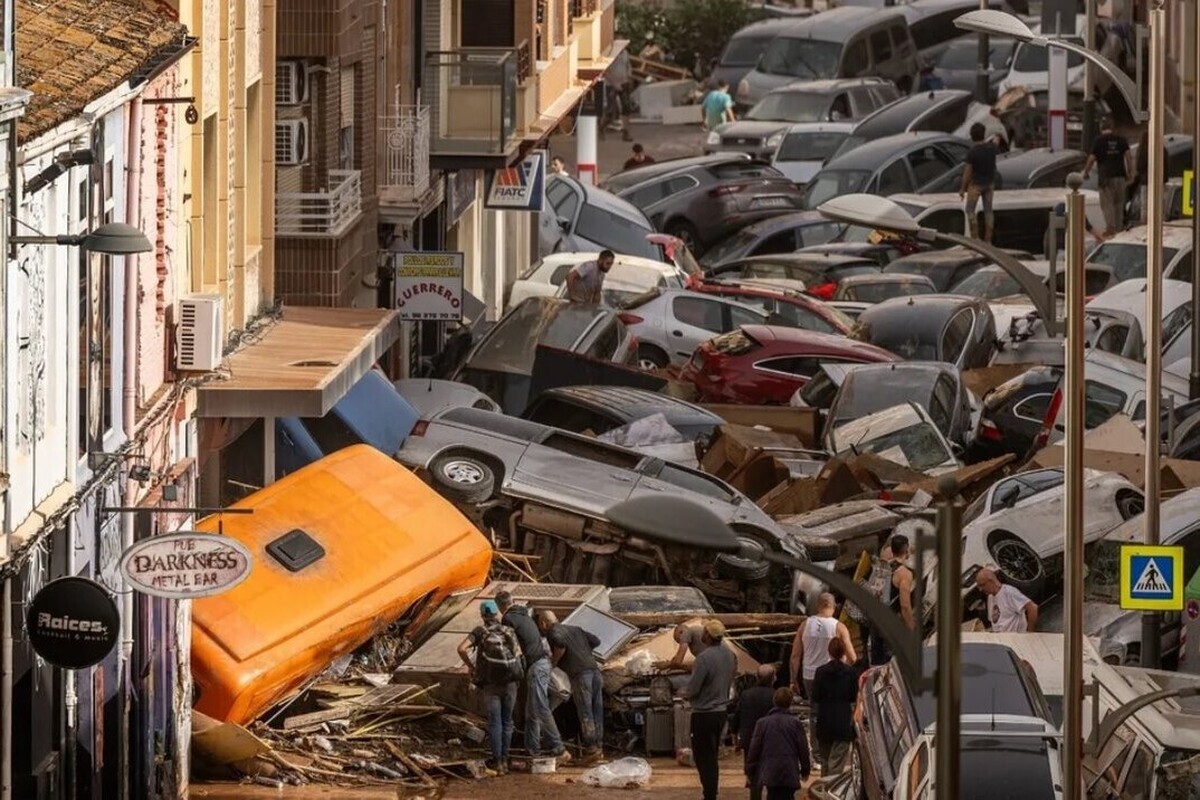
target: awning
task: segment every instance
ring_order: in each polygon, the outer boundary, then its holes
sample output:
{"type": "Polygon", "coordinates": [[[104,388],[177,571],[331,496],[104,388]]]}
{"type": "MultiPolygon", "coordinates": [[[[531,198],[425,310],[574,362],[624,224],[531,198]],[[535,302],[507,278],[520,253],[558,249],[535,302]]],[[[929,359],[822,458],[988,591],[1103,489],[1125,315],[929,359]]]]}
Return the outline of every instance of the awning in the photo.
{"type": "Polygon", "coordinates": [[[398,311],[387,309],[284,307],[278,320],[264,330],[255,334],[252,341],[225,359],[221,370],[229,377],[201,385],[199,389],[197,416],[211,418],[322,417],[399,338],[400,326],[398,311]]]}

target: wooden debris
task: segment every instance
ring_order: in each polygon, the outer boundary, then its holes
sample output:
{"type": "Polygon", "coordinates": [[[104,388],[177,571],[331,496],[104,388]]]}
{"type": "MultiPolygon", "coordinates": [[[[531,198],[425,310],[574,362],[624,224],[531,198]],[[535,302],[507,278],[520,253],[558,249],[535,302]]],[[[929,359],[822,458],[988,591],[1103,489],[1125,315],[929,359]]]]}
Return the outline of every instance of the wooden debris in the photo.
{"type": "Polygon", "coordinates": [[[283,725],[284,730],[290,731],[316,725],[328,721],[349,718],[351,709],[343,705],[339,705],[329,709],[292,716],[284,720],[283,725]]]}

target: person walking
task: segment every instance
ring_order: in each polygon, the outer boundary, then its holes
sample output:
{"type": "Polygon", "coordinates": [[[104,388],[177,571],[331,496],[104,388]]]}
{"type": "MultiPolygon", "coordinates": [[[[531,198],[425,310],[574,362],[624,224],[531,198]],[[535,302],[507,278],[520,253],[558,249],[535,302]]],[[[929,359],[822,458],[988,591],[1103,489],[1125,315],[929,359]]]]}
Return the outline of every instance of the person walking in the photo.
{"type": "Polygon", "coordinates": [[[586,304],[601,304],[603,296],[602,292],[605,275],[610,271],[615,261],[615,255],[610,249],[601,251],[597,259],[583,262],[572,268],[567,274],[566,279],[568,300],[573,303],[586,304]]]}
{"type": "Polygon", "coordinates": [[[1104,117],[1100,133],[1093,143],[1082,174],[1084,179],[1088,178],[1093,167],[1097,168],[1101,206],[1106,224],[1105,236],[1110,237],[1124,229],[1124,209],[1128,176],[1133,172],[1133,160],[1127,139],[1115,132],[1112,118],[1104,117]]]}
{"type": "Polygon", "coordinates": [[[751,780],[749,749],[756,725],[773,707],[774,686],[776,671],[773,665],[765,664],[760,666],[757,675],[757,684],[742,691],[737,698],[731,722],[731,726],[736,733],[738,745],[743,753],[743,765],[751,800],[762,800],[762,786],[751,780]]]}
{"type": "Polygon", "coordinates": [[[514,725],[513,716],[519,682],[524,674],[519,642],[514,630],[501,624],[499,608],[493,600],[484,600],[480,607],[482,624],[474,629],[457,648],[458,655],[472,672],[472,683],[485,694],[487,713],[487,728],[491,757],[489,766],[502,776],[509,771],[509,754],[514,725]]]}
{"type": "Polygon", "coordinates": [[[702,787],[702,800],[717,800],[719,780],[719,751],[722,734],[726,723],[730,693],[736,670],[736,657],[731,650],[722,645],[727,631],[719,620],[707,620],[703,627],[706,649],[696,658],[689,682],[679,693],[691,702],[691,739],[693,759],[702,787]]]}
{"type": "Polygon", "coordinates": [[[655,159],[647,154],[642,144],[636,142],[632,147],[632,156],[624,162],[623,170],[628,170],[650,165],[656,163],[655,159]]]}
{"type": "Polygon", "coordinates": [[[550,755],[563,764],[570,760],[570,754],[566,751],[551,710],[549,692],[552,666],[542,633],[524,606],[515,605],[511,593],[506,590],[496,594],[496,604],[500,612],[503,624],[513,630],[519,642],[525,665],[525,729],[524,733],[526,750],[532,758],[540,758],[543,743],[547,746],[550,755]]]}
{"type": "Polygon", "coordinates": [[[858,674],[852,665],[853,658],[842,639],[834,638],[829,641],[827,649],[829,660],[817,670],[813,682],[811,701],[817,709],[814,716],[814,735],[817,742],[817,757],[822,766],[822,777],[838,775],[845,771],[850,762],[850,752],[855,736],[853,717],[858,691],[858,674]]]}
{"type": "Polygon", "coordinates": [[[995,571],[985,567],[977,573],[975,579],[976,585],[987,597],[987,616],[990,630],[994,632],[1034,632],[1038,617],[1038,606],[1016,587],[1009,584],[1001,583],[995,571]]]}
{"type": "Polygon", "coordinates": [[[790,711],[794,695],[789,688],[783,687],[774,693],[774,706],[768,714],[756,724],[748,757],[753,780],[766,788],[766,800],[793,800],[796,792],[811,773],[810,755],[804,725],[790,711]]]}
{"type": "Polygon", "coordinates": [[[721,80],[715,89],[711,90],[702,101],[702,107],[705,131],[713,131],[723,123],[735,121],[734,104],[733,100],[729,94],[729,85],[727,81],[721,80]]]}
{"type": "Polygon", "coordinates": [[[576,626],[559,623],[552,611],[540,610],[539,628],[545,633],[550,645],[554,664],[564,670],[570,680],[574,700],[580,723],[584,759],[591,761],[603,755],[603,686],[599,666],[592,650],[600,644],[600,639],[595,635],[576,626]]]}
{"type": "Polygon", "coordinates": [[[960,199],[966,198],[965,207],[971,238],[980,239],[976,208],[981,202],[984,221],[983,241],[990,243],[993,235],[994,221],[993,205],[996,173],[997,145],[987,138],[985,125],[977,121],[969,128],[972,145],[965,158],[965,166],[960,191],[960,199]]]}

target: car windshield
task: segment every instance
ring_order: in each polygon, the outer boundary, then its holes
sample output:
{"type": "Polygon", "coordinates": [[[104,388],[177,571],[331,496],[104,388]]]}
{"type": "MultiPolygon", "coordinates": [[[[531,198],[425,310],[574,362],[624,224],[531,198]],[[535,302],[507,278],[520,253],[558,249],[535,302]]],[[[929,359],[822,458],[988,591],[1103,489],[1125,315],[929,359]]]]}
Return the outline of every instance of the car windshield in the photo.
{"type": "Polygon", "coordinates": [[[860,191],[870,176],[870,172],[863,170],[824,170],[817,175],[809,185],[806,194],[805,203],[808,208],[816,208],[830,199],[846,194],[852,194],[860,191]]]}
{"type": "Polygon", "coordinates": [[[989,269],[985,268],[969,276],[951,288],[950,293],[971,296],[989,300],[1020,294],[1024,291],[1013,277],[1001,269],[989,269]]]}
{"type": "Polygon", "coordinates": [[[1086,599],[1113,602],[1120,601],[1120,554],[1122,543],[1103,539],[1092,544],[1087,551],[1084,585],[1086,599]]]}
{"type": "MultiPolygon", "coordinates": [[[[975,70],[978,63],[978,44],[974,37],[966,37],[951,43],[938,59],[936,66],[941,69],[950,70],[975,70]]],[[[989,65],[991,69],[1002,69],[1007,67],[1013,51],[1014,41],[989,39],[989,65]]]]}
{"type": "Polygon", "coordinates": [[[822,121],[826,119],[829,106],[829,98],[823,94],[795,91],[781,91],[768,94],[745,115],[745,120],[782,121],[797,123],[822,121]]]}
{"type": "Polygon", "coordinates": [[[585,332],[591,327],[599,313],[595,307],[589,307],[543,298],[524,301],[503,317],[488,333],[469,358],[468,368],[529,375],[538,344],[559,349],[570,350],[585,332]]]}
{"type": "Polygon", "coordinates": [[[768,46],[759,64],[759,69],[765,74],[815,79],[836,77],[843,43],[803,38],[779,37],[768,46]]]}
{"type": "Polygon", "coordinates": [[[855,302],[878,303],[895,297],[935,293],[935,289],[927,283],[910,279],[889,281],[875,281],[853,285],[847,288],[847,299],[855,302]]]}
{"type": "Polygon", "coordinates": [[[844,379],[838,396],[834,424],[840,425],[852,420],[864,417],[902,403],[912,402],[928,409],[934,381],[941,372],[936,369],[911,369],[872,369],[850,372],[844,379]]]}
{"type": "Polygon", "coordinates": [[[719,61],[719,66],[739,67],[744,66],[754,66],[758,61],[764,50],[773,37],[753,37],[745,36],[732,38],[728,44],[719,61]]]}
{"type": "MultiPolygon", "coordinates": [[[[1016,72],[1029,73],[1046,72],[1048,68],[1048,49],[1044,46],[1039,46],[1026,43],[1022,43],[1017,50],[1014,60],[1012,69],[1016,72]]],[[[1082,65],[1084,61],[1082,56],[1073,52],[1068,52],[1068,68],[1074,68],[1082,65]]],[[[1085,42],[1079,37],[1063,37],[1064,40],[1083,47],[1085,42]]]]}
{"type": "MultiPolygon", "coordinates": [[[[923,421],[917,424],[884,435],[874,439],[866,439],[856,442],[845,442],[846,449],[858,453],[871,453],[919,471],[932,468],[952,460],[953,456],[946,449],[940,436],[932,424],[923,421]]],[[[869,427],[864,435],[870,436],[869,427]]]]}
{"type": "Polygon", "coordinates": [[[632,255],[655,260],[661,260],[661,252],[658,246],[647,240],[646,236],[655,231],[638,222],[591,204],[585,204],[580,212],[575,231],[578,236],[603,247],[625,255],[632,255]]]}
{"type": "Polygon", "coordinates": [[[848,134],[844,132],[798,132],[785,135],[776,155],[776,161],[781,162],[808,161],[826,161],[836,152],[848,134]]]}
{"type": "Polygon", "coordinates": [[[839,156],[856,148],[870,141],[869,137],[852,135],[847,135],[840,143],[837,149],[831,157],[839,156]]]}
{"type": "Polygon", "coordinates": [[[1056,779],[1051,770],[1051,758],[1057,759],[1057,755],[1051,756],[1044,741],[1032,739],[1006,739],[981,737],[973,742],[967,739],[961,750],[961,796],[979,800],[1006,800],[1017,796],[1025,800],[1054,800],[1062,795],[1056,791],[1056,779]]]}
{"type": "Polygon", "coordinates": [[[882,333],[875,331],[870,324],[859,318],[849,336],[860,341],[868,342],[891,352],[905,360],[940,361],[936,340],[925,341],[918,333],[900,328],[882,333]]]}
{"type": "Polygon", "coordinates": [[[715,266],[745,254],[766,234],[752,227],[746,227],[729,237],[724,239],[703,253],[702,262],[709,266],[715,266]]]}
{"type": "MultiPolygon", "coordinates": [[[[1147,268],[1146,245],[1141,243],[1123,242],[1104,242],[1087,258],[1088,263],[1111,267],[1117,282],[1138,278],[1145,278],[1147,268]]],[[[1163,247],[1163,265],[1169,265],[1177,253],[1178,249],[1163,247]]]]}

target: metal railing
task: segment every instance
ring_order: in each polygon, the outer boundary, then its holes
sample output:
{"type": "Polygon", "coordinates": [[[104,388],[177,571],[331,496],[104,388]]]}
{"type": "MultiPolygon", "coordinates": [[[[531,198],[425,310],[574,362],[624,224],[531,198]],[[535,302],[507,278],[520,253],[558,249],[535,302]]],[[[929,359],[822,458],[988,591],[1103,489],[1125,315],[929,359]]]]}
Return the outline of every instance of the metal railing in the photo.
{"type": "Polygon", "coordinates": [[[521,54],[519,48],[461,48],[456,50],[427,52],[425,59],[427,95],[437,99],[431,104],[431,153],[436,154],[503,154],[517,131],[517,92],[521,54]]]}
{"type": "Polygon", "coordinates": [[[386,155],[384,184],[402,202],[418,200],[427,190],[430,183],[430,108],[426,106],[397,106],[395,115],[383,118],[383,127],[386,155]]]}
{"type": "Polygon", "coordinates": [[[328,174],[329,189],[317,192],[281,192],[276,195],[276,232],[278,236],[304,236],[337,237],[350,228],[362,213],[361,173],[357,170],[330,170],[328,174]]]}
{"type": "Polygon", "coordinates": [[[523,40],[517,47],[517,77],[518,83],[523,83],[533,76],[533,46],[529,40],[523,40]]]}

